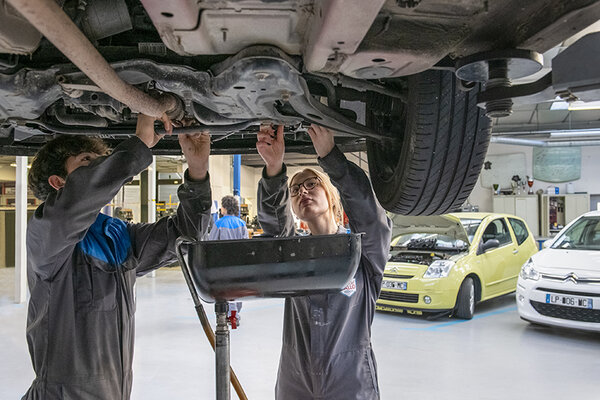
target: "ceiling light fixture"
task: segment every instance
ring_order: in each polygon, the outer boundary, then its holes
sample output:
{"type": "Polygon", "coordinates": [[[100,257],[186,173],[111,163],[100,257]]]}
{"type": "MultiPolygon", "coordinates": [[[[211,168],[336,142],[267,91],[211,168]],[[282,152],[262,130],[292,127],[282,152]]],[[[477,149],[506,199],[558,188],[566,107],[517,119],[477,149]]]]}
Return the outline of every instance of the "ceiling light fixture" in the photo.
{"type": "MultiPolygon", "coordinates": [[[[575,101],[570,103],[561,100],[561,101],[554,101],[551,106],[549,110],[564,110],[573,111],[594,110],[600,110],[600,101],[585,102],[581,101],[575,101]]],[[[558,96],[555,100],[560,100],[558,96]]]]}
{"type": "Polygon", "coordinates": [[[600,110],[600,101],[584,102],[578,101],[576,101],[569,104],[568,108],[570,111],[577,110],[600,110]]]}

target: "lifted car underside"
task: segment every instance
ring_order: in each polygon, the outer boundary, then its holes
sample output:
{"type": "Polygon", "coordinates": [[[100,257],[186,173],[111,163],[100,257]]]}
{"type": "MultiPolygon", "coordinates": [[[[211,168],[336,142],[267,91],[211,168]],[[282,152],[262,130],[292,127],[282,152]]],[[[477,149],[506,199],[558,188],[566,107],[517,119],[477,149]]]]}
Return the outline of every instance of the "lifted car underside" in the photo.
{"type": "MultiPolygon", "coordinates": [[[[313,122],[335,130],[337,142],[345,151],[367,150],[373,187],[382,205],[390,211],[406,214],[437,214],[455,210],[466,200],[479,174],[490,139],[489,117],[510,113],[508,101],[480,103],[477,95],[485,88],[510,88],[510,80],[542,68],[537,55],[600,18],[600,3],[592,0],[546,0],[490,2],[486,0],[445,1],[441,0],[238,0],[234,1],[150,0],[68,0],[55,3],[50,0],[7,0],[0,12],[0,154],[31,155],[51,137],[62,134],[99,136],[114,144],[134,134],[137,113],[144,110],[116,95],[106,85],[113,78],[99,79],[89,72],[101,71],[99,60],[106,63],[130,89],[150,102],[169,97],[168,116],[188,127],[176,129],[176,134],[206,129],[212,133],[214,154],[254,153],[255,133],[261,123],[284,124],[287,152],[313,152],[306,128],[313,122]],[[59,12],[66,18],[60,30],[52,16],[59,12]],[[495,51],[503,55],[485,57],[495,51]]],[[[156,154],[179,154],[176,137],[162,139],[156,154]]]]}

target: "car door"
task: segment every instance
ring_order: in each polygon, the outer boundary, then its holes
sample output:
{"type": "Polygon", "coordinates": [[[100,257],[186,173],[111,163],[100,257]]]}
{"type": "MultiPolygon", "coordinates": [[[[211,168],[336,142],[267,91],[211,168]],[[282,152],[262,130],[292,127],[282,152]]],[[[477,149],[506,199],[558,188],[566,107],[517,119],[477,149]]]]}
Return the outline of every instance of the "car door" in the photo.
{"type": "MultiPolygon", "coordinates": [[[[498,248],[493,248],[488,250],[484,253],[476,255],[484,280],[484,292],[482,295],[484,299],[509,291],[515,281],[511,267],[515,262],[515,254],[518,254],[518,250],[510,232],[505,218],[502,217],[491,220],[485,227],[479,242],[482,244],[491,239],[496,239],[500,244],[498,248]]],[[[512,290],[516,290],[513,286],[512,290]]]]}

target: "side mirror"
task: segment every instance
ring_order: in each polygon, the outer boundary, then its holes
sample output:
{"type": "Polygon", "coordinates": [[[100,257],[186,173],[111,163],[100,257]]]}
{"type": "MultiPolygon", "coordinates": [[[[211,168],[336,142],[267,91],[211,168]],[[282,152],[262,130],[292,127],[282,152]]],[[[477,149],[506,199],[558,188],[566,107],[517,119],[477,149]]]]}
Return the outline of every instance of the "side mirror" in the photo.
{"type": "Polygon", "coordinates": [[[547,239],[549,240],[545,240],[542,244],[542,248],[549,248],[551,244],[554,239],[547,239]]]}
{"type": "Polygon", "coordinates": [[[499,241],[496,239],[489,239],[484,243],[480,244],[478,254],[482,254],[489,250],[494,248],[498,248],[500,245],[499,241]]]}

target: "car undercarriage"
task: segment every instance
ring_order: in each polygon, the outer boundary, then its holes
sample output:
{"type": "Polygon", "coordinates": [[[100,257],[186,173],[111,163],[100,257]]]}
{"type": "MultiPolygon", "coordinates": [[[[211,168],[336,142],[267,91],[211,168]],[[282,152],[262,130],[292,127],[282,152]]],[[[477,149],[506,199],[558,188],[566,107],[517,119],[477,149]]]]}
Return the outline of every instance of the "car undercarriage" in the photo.
{"type": "MultiPolygon", "coordinates": [[[[592,0],[561,1],[411,0],[299,0],[177,1],[141,0],[8,0],[0,12],[0,153],[29,156],[55,135],[95,135],[115,144],[134,133],[137,113],[145,110],[115,94],[106,82],[123,81],[124,88],[150,104],[168,99],[168,116],[182,125],[175,134],[208,129],[212,136],[214,154],[254,153],[255,135],[261,123],[285,125],[286,152],[314,152],[306,130],[312,122],[336,131],[336,143],[345,151],[367,150],[371,180],[380,203],[391,212],[416,215],[439,214],[460,208],[478,179],[490,139],[490,118],[510,114],[511,98],[489,98],[483,103],[479,95],[486,91],[511,89],[511,80],[537,72],[541,67],[539,55],[600,18],[600,3],[592,0]],[[105,61],[108,73],[98,72],[105,61]]],[[[175,154],[180,152],[175,136],[163,139],[155,154],[175,154]]]]}

